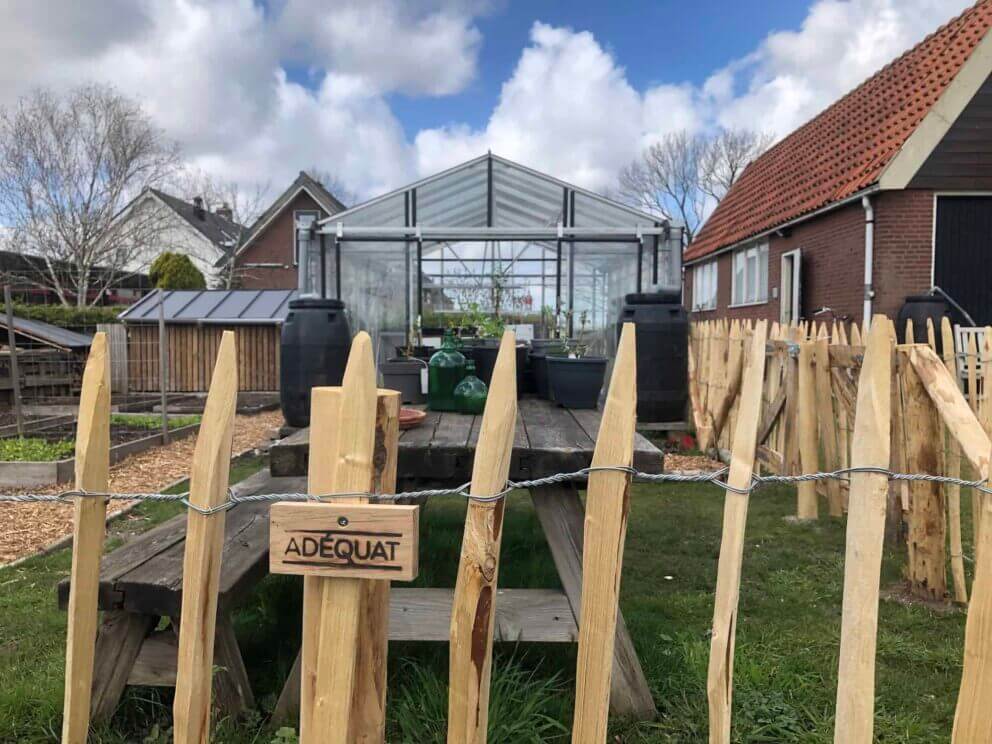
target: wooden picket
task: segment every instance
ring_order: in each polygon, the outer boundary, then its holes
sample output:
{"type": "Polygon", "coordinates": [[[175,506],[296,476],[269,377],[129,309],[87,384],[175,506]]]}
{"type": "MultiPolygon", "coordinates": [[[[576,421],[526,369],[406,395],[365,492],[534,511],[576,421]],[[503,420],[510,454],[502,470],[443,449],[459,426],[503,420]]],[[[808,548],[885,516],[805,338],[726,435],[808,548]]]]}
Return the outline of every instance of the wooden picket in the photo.
{"type": "MultiPolygon", "coordinates": [[[[488,502],[469,500],[450,624],[448,744],[485,744],[487,736],[495,604],[505,500],[488,502]]],[[[517,413],[515,334],[507,330],[502,338],[482,421],[473,469],[470,494],[474,496],[489,496],[501,492],[508,478],[517,413]]]]}
{"type": "MultiPolygon", "coordinates": [[[[887,479],[883,474],[854,473],[851,480],[846,546],[835,734],[835,744],[868,744],[873,740],[874,677],[880,578],[886,510],[887,479]]],[[[889,462],[891,411],[891,341],[887,318],[880,316],[874,320],[867,340],[868,344],[861,373],[853,438],[857,445],[852,454],[852,465],[886,468],[889,462]]]]}
{"type": "MultiPolygon", "coordinates": [[[[591,473],[588,484],[583,549],[583,574],[575,707],[572,742],[595,744],[606,739],[611,677],[623,554],[629,506],[629,473],[604,471],[591,473]]],[[[633,323],[624,323],[609,387],[608,396],[591,466],[632,466],[637,404],[635,331],[633,323]]]]}
{"type": "MultiPolygon", "coordinates": [[[[183,570],[183,598],[179,631],[179,647],[174,706],[174,737],[177,744],[198,744],[209,740],[211,692],[217,605],[225,520],[224,511],[206,515],[190,507],[188,511],[183,570]]],[[[189,502],[202,510],[217,507],[226,502],[237,399],[237,368],[234,332],[227,331],[222,337],[192,461],[189,502]]]]}
{"type": "MultiPolygon", "coordinates": [[[[735,634],[743,551],[743,540],[749,498],[748,494],[726,491],[724,517],[716,590],[707,686],[709,703],[710,743],[728,744],[730,740],[730,718],[735,634]]],[[[729,485],[738,489],[749,487],[752,475],[765,362],[766,323],[761,320],[754,329],[741,394],[740,416],[734,438],[733,454],[728,481],[729,485]]]]}
{"type": "MultiPolygon", "coordinates": [[[[73,544],[66,649],[65,686],[62,738],[63,744],[86,744],[89,726],[95,643],[98,619],[97,609],[100,560],[105,536],[106,503],[103,498],[75,497],[73,532],[73,544]]],[[[76,441],[75,468],[75,488],[86,491],[106,492],[109,481],[111,366],[106,334],[95,333],[83,376],[76,441]]]]}

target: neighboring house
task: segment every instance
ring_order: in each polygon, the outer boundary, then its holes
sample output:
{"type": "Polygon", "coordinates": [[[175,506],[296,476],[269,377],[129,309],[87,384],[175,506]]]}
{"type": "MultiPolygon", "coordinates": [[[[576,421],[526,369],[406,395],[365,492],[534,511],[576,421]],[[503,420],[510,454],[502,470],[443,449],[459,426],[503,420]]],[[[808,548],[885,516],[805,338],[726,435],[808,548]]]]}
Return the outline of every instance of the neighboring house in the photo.
{"type": "Polygon", "coordinates": [[[225,205],[211,211],[205,207],[202,198],[196,196],[190,203],[154,188],[146,188],[116,216],[115,225],[124,226],[129,220],[142,226],[135,231],[142,236],[141,245],[128,265],[129,270],[146,272],[153,261],[164,252],[186,254],[204,275],[209,286],[220,282],[220,274],[216,267],[223,258],[231,252],[244,236],[245,228],[234,221],[231,209],[225,205]]]}
{"type": "Polygon", "coordinates": [[[297,178],[253,224],[235,254],[234,284],[241,289],[296,289],[298,285],[298,270],[300,247],[296,224],[307,225],[344,210],[345,206],[319,182],[302,170],[297,178]]]}
{"type": "Polygon", "coordinates": [[[684,299],[694,318],[745,317],[783,321],[813,318],[847,317],[860,321],[866,313],[896,314],[907,296],[926,292],[935,284],[958,302],[981,325],[992,323],[992,34],[992,0],[980,1],[766,152],[747,167],[685,252],[684,299]]]}

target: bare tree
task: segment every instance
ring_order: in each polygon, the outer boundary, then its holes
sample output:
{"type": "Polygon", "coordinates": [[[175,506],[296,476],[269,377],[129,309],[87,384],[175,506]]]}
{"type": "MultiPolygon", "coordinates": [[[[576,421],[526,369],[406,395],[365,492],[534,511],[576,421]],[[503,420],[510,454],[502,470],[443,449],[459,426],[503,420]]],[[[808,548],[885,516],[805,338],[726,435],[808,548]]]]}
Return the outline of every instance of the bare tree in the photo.
{"type": "Polygon", "coordinates": [[[319,183],[336,198],[347,208],[354,206],[359,203],[359,198],[356,192],[349,188],[340,177],[325,169],[320,168],[314,165],[309,168],[305,171],[308,175],[319,183]]]}
{"type": "Polygon", "coordinates": [[[196,169],[186,168],[180,172],[171,185],[177,196],[187,201],[200,196],[207,211],[229,211],[232,224],[232,232],[226,248],[227,255],[216,275],[221,289],[237,288],[244,279],[251,277],[250,272],[234,260],[234,256],[248,238],[254,224],[270,204],[271,183],[242,183],[235,180],[226,180],[196,169]]]}
{"type": "Polygon", "coordinates": [[[164,137],[136,103],[105,86],[91,85],[74,89],[62,96],[40,88],[9,109],[0,109],[0,221],[10,228],[10,241],[16,250],[39,258],[30,281],[53,291],[65,306],[74,303],[80,306],[98,302],[113,284],[143,268],[136,263],[144,247],[165,227],[157,214],[130,220],[113,230],[114,217],[125,204],[145,187],[156,185],[173,172],[178,162],[178,146],[164,137]]]}
{"type": "Polygon", "coordinates": [[[716,203],[722,200],[733,184],[739,177],[747,165],[768,149],[774,140],[773,134],[744,129],[723,129],[709,139],[701,154],[700,169],[700,188],[716,203]]]}
{"type": "Polygon", "coordinates": [[[663,217],[679,219],[684,225],[686,238],[691,241],[710,211],[723,197],[748,163],[763,152],[771,142],[771,136],[744,130],[722,130],[714,135],[692,134],[684,129],[669,134],[646,149],[640,158],[624,168],[619,175],[618,196],[635,206],[663,217]]]}

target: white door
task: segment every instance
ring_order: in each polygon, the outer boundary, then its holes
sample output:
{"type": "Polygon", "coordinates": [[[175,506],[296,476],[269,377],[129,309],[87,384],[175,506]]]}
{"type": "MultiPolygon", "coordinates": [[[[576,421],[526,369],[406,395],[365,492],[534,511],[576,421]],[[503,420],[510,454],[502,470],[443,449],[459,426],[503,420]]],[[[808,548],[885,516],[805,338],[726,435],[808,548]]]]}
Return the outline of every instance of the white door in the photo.
{"type": "Polygon", "coordinates": [[[780,322],[784,325],[788,325],[799,320],[800,316],[801,268],[801,255],[800,248],[786,253],[781,256],[780,288],[780,322]]]}

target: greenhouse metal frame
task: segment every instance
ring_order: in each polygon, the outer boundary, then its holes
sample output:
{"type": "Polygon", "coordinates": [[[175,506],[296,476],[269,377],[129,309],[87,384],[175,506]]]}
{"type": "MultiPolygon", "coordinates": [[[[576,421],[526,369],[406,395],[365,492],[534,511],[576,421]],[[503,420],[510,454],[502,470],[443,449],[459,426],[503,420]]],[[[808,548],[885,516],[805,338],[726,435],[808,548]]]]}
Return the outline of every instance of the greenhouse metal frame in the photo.
{"type": "Polygon", "coordinates": [[[355,326],[401,345],[408,342],[417,328],[436,328],[472,307],[516,321],[540,323],[539,318],[555,317],[554,323],[571,336],[579,332],[593,348],[612,357],[615,345],[612,330],[625,294],[653,289],[679,291],[681,283],[682,228],[649,214],[489,153],[331,216],[309,229],[300,228],[299,291],[304,295],[339,298],[348,306],[355,326]]]}

